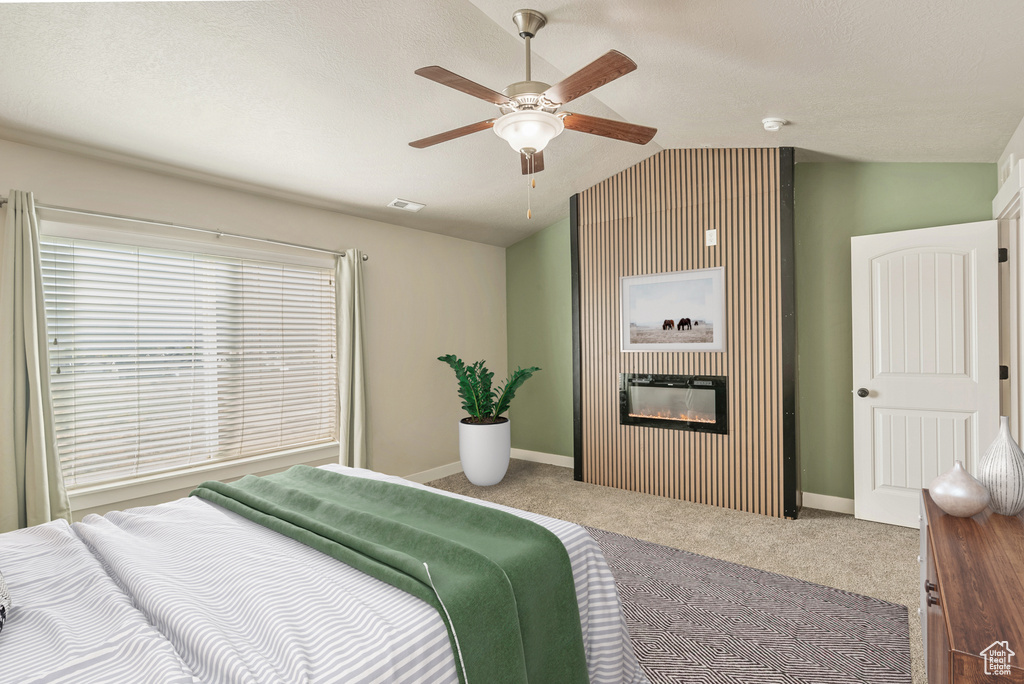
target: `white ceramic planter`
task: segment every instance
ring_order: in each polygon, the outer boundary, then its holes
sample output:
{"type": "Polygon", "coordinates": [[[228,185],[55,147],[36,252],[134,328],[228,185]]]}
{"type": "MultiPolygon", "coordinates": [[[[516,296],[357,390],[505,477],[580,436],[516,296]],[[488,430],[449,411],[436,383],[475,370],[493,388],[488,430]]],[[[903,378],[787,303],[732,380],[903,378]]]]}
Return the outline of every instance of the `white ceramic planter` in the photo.
{"type": "Polygon", "coordinates": [[[507,472],[510,456],[510,421],[491,424],[470,424],[459,421],[460,458],[464,473],[471,483],[480,486],[489,486],[499,483],[507,472]]]}

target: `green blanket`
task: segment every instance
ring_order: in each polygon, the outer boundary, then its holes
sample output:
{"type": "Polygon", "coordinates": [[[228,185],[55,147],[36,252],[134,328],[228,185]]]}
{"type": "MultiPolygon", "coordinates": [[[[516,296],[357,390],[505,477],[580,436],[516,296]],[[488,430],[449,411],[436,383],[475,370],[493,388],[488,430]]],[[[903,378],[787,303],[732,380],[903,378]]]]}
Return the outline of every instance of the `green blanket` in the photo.
{"type": "Polygon", "coordinates": [[[546,528],[511,514],[413,487],[352,476],[306,466],[296,466],[285,472],[263,477],[247,476],[232,484],[206,481],[192,493],[306,544],[434,605],[446,623],[462,684],[528,683],[583,684],[589,682],[571,566],[561,541],[546,528]]]}

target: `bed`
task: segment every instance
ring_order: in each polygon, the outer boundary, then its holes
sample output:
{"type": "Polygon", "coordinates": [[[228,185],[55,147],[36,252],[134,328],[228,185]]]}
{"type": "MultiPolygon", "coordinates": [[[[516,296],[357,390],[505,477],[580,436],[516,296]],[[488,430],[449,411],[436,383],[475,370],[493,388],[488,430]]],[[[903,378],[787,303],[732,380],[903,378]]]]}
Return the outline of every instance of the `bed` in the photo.
{"type": "MultiPolygon", "coordinates": [[[[0,568],[15,604],[0,635],[0,682],[155,682],[342,682],[349,684],[376,682],[458,683],[458,663],[440,612],[420,599],[209,501],[191,497],[166,504],[88,517],[72,525],[59,521],[0,535],[0,568]]],[[[595,541],[578,525],[441,491],[446,496],[505,511],[534,522],[555,534],[568,552],[579,613],[590,684],[641,684],[646,682],[630,644],[612,575],[595,541]]],[[[370,471],[331,465],[322,468],[348,475],[434,491],[428,487],[370,471]]]]}

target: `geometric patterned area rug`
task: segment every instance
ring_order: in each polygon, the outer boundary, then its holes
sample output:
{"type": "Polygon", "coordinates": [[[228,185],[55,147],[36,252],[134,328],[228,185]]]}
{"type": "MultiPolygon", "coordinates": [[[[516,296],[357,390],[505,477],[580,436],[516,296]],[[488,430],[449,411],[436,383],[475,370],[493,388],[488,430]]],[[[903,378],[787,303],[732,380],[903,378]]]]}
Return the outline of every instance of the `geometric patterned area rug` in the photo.
{"type": "Polygon", "coordinates": [[[836,683],[907,684],[911,682],[908,612],[904,606],[639,540],[631,537],[588,527],[613,571],[636,654],[651,683],[761,684],[766,683],[832,684],[836,683]]]}

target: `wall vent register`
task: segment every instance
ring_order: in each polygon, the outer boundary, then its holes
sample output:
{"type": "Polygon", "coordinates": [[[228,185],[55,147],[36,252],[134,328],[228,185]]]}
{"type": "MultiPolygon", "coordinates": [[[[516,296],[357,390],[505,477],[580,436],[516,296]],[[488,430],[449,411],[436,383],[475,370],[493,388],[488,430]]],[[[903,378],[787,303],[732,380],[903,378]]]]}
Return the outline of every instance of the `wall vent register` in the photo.
{"type": "Polygon", "coordinates": [[[726,376],[710,376],[621,373],[619,388],[620,424],[724,434],[728,433],[728,409],[726,376]]]}

